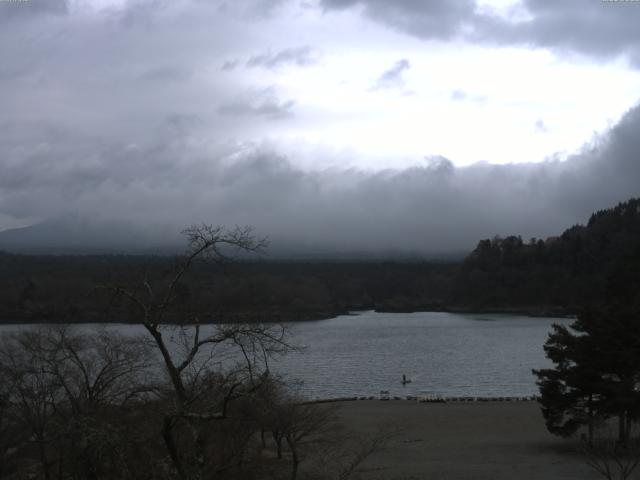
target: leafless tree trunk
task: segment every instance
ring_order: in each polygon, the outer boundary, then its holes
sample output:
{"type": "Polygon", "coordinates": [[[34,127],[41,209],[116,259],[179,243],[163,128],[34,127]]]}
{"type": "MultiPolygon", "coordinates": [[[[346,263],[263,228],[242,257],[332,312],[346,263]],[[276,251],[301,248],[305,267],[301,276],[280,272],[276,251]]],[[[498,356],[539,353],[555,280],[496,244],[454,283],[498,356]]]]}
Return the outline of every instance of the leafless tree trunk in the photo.
{"type": "Polygon", "coordinates": [[[15,445],[14,450],[28,451],[27,446],[33,444],[40,466],[42,479],[71,477],[98,478],[101,465],[108,463],[119,469],[117,475],[124,477],[125,469],[118,458],[119,440],[114,433],[113,420],[103,415],[102,410],[122,407],[141,390],[143,372],[147,367],[146,351],[135,340],[104,331],[95,331],[90,334],[81,334],[65,327],[50,327],[32,331],[26,331],[0,338],[0,372],[11,389],[7,399],[7,410],[11,413],[14,430],[28,432],[23,440],[15,445]],[[112,459],[105,463],[102,458],[108,454],[112,459]]]}
{"type": "Polygon", "coordinates": [[[292,434],[287,434],[285,437],[290,450],[292,455],[292,463],[291,480],[296,480],[298,472],[300,461],[297,448],[297,443],[292,434]]]}
{"type": "Polygon", "coordinates": [[[175,299],[183,281],[196,262],[206,258],[218,262],[227,261],[231,249],[248,252],[259,251],[265,243],[254,239],[249,229],[224,230],[218,227],[201,226],[186,230],[190,250],[165,283],[145,279],[139,283],[104,287],[132,308],[144,330],[143,339],[124,337],[107,328],[86,333],[70,327],[53,327],[0,338],[0,468],[14,468],[3,460],[11,449],[27,471],[13,474],[48,480],[141,478],[197,480],[207,478],[239,478],[255,467],[267,469],[264,476],[284,474],[294,480],[303,475],[313,456],[323,449],[335,448],[329,461],[338,464],[336,458],[346,459],[332,478],[347,479],[367,456],[381,445],[375,442],[345,457],[343,438],[338,435],[332,409],[302,401],[283,380],[269,372],[270,358],[291,351],[284,327],[271,324],[233,324],[201,325],[199,312],[189,312],[188,324],[170,326],[167,322],[185,313],[175,299]],[[291,463],[265,461],[260,450],[273,447],[265,438],[265,432],[272,432],[278,457],[291,463]],[[8,417],[15,443],[5,442],[5,421],[8,417]]]}
{"type": "Polygon", "coordinates": [[[162,333],[168,329],[164,321],[168,316],[179,288],[185,277],[196,262],[205,259],[219,263],[226,262],[234,252],[261,252],[267,241],[254,238],[250,228],[236,228],[231,230],[202,224],[183,231],[188,240],[188,251],[165,287],[159,289],[146,279],[139,286],[112,285],[108,287],[117,297],[124,298],[137,310],[139,320],[151,337],[161,357],[172,388],[171,407],[165,414],[162,432],[167,452],[180,479],[203,477],[204,471],[212,467],[206,463],[206,448],[201,432],[209,422],[224,420],[229,416],[229,405],[237,399],[253,396],[260,389],[268,371],[268,360],[272,355],[283,353],[291,349],[285,339],[285,330],[280,327],[256,324],[236,325],[216,325],[209,334],[204,335],[197,312],[190,317],[191,326],[174,326],[181,341],[179,352],[162,333]],[[242,366],[215,378],[206,375],[216,361],[215,348],[226,345],[233,346],[244,361],[242,366]],[[176,428],[191,438],[184,448],[176,438],[176,428]],[[188,474],[184,458],[193,459],[188,463],[198,465],[197,469],[188,474]]]}
{"type": "Polygon", "coordinates": [[[630,441],[624,444],[610,438],[607,438],[594,441],[592,445],[585,445],[582,451],[585,463],[607,480],[625,480],[629,479],[640,463],[640,443],[638,440],[630,441]]]}

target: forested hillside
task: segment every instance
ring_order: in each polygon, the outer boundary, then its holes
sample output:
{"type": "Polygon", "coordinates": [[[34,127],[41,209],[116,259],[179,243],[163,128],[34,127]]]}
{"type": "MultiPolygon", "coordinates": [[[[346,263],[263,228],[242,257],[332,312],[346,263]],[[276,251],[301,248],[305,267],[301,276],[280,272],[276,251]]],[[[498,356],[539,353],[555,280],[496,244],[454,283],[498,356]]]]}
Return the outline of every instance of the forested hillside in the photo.
{"type": "Polygon", "coordinates": [[[534,307],[541,310],[562,310],[573,311],[582,306],[616,302],[633,303],[638,301],[638,293],[640,270],[640,199],[631,199],[611,209],[598,211],[591,216],[586,225],[574,225],[558,237],[524,240],[520,237],[514,236],[482,240],[466,259],[461,267],[454,289],[453,304],[482,308],[523,308],[534,307]]]}
{"type": "MultiPolygon", "coordinates": [[[[199,262],[193,267],[177,294],[173,321],[179,321],[193,311],[210,313],[203,321],[282,320],[302,320],[324,318],[357,309],[418,310],[443,308],[459,264],[442,262],[285,262],[255,261],[220,264],[199,262]]],[[[0,254],[0,322],[35,322],[136,321],[132,313],[115,306],[103,285],[140,285],[146,280],[155,285],[161,285],[171,278],[179,259],[172,257],[130,256],[42,256],[0,254]]]]}
{"type": "MultiPolygon", "coordinates": [[[[299,320],[325,318],[351,310],[372,309],[391,311],[447,310],[456,311],[516,311],[534,314],[572,314],[585,306],[619,302],[627,306],[637,305],[640,289],[640,199],[632,199],[613,208],[594,213],[585,225],[571,227],[558,237],[524,240],[518,236],[482,240],[463,262],[447,262],[285,261],[242,261],[223,265],[199,262],[176,294],[176,308],[170,321],[178,321],[192,311],[209,312],[208,321],[277,320],[299,320]]],[[[180,259],[167,256],[101,255],[80,256],[18,255],[0,252],[0,322],[42,322],[136,321],[131,312],[115,307],[103,285],[142,285],[144,279],[159,285],[171,276],[180,259]]]]}

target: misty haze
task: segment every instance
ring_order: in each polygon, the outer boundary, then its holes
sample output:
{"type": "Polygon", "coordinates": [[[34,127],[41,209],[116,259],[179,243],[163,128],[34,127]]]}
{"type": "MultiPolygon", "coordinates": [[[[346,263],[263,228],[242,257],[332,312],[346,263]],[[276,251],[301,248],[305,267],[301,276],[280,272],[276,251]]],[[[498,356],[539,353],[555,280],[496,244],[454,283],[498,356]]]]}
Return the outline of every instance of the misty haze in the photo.
{"type": "Polygon", "coordinates": [[[640,2],[631,0],[0,0],[0,479],[363,479],[632,479],[640,477],[640,60],[640,2]]]}

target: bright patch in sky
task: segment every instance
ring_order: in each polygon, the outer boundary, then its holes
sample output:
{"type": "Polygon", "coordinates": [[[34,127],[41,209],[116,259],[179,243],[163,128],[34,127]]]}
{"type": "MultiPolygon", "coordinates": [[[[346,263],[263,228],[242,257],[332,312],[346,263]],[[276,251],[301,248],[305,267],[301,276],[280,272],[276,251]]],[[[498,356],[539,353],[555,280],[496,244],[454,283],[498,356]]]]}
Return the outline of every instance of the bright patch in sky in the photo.
{"type": "MultiPolygon", "coordinates": [[[[510,47],[482,47],[463,42],[422,41],[362,18],[356,9],[323,15],[315,10],[295,11],[264,23],[265,30],[275,32],[286,28],[299,45],[317,45],[317,62],[304,67],[288,64],[266,71],[247,71],[241,67],[221,75],[231,75],[240,82],[271,84],[283,99],[295,99],[292,115],[268,126],[261,134],[273,141],[284,142],[303,139],[313,144],[357,152],[351,163],[367,168],[400,167],[421,162],[424,156],[443,155],[459,166],[481,161],[500,163],[541,161],[551,156],[562,156],[576,151],[597,132],[604,132],[640,97],[640,76],[622,60],[595,63],[579,57],[561,57],[547,50],[510,47]],[[376,83],[401,60],[407,64],[391,81],[376,83]]],[[[260,50],[275,52],[282,46],[275,42],[262,46],[260,50]]],[[[499,2],[504,9],[514,2],[499,2]]],[[[248,129],[255,140],[255,130],[248,129]]],[[[241,128],[235,135],[243,137],[241,128]]]]}

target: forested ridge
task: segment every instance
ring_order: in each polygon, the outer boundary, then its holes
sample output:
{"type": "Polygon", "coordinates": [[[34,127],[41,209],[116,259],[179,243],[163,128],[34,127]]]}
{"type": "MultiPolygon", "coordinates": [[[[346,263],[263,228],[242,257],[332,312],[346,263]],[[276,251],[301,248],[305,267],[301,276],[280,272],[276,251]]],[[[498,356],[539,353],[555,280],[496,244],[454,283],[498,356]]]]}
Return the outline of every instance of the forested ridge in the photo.
{"type": "MultiPolygon", "coordinates": [[[[454,263],[370,262],[261,262],[238,262],[222,265],[199,262],[176,293],[175,316],[171,321],[178,321],[192,311],[208,311],[210,315],[201,321],[288,321],[326,318],[352,310],[396,308],[423,309],[431,305],[442,308],[442,300],[448,296],[453,274],[458,266],[454,263]]],[[[4,321],[39,322],[130,321],[129,313],[113,303],[102,285],[139,283],[145,278],[159,282],[170,277],[177,260],[169,257],[126,256],[36,256],[0,254],[0,318],[4,321]]]]}
{"type": "Polygon", "coordinates": [[[454,297],[456,304],[483,308],[534,307],[541,309],[574,311],[578,308],[618,302],[628,304],[637,302],[640,266],[640,199],[631,199],[612,208],[598,211],[591,215],[586,225],[574,225],[559,236],[525,241],[519,236],[481,240],[475,249],[464,261],[456,278],[454,297]]]}
{"type": "MultiPolygon", "coordinates": [[[[536,314],[570,314],[585,306],[616,302],[636,305],[640,267],[640,199],[631,199],[612,208],[595,212],[585,225],[573,226],[557,237],[524,240],[518,236],[496,237],[482,240],[463,261],[313,261],[241,261],[219,265],[200,261],[176,294],[176,308],[169,320],[176,321],[192,311],[208,311],[210,316],[202,321],[227,321],[266,320],[285,321],[324,318],[358,309],[389,311],[449,310],[454,311],[515,311],[536,314]]],[[[141,282],[145,279],[158,280],[169,277],[180,259],[167,256],[103,255],[21,255],[0,252],[0,322],[59,322],[130,321],[129,312],[114,304],[103,286],[109,284],[141,282]]]]}

